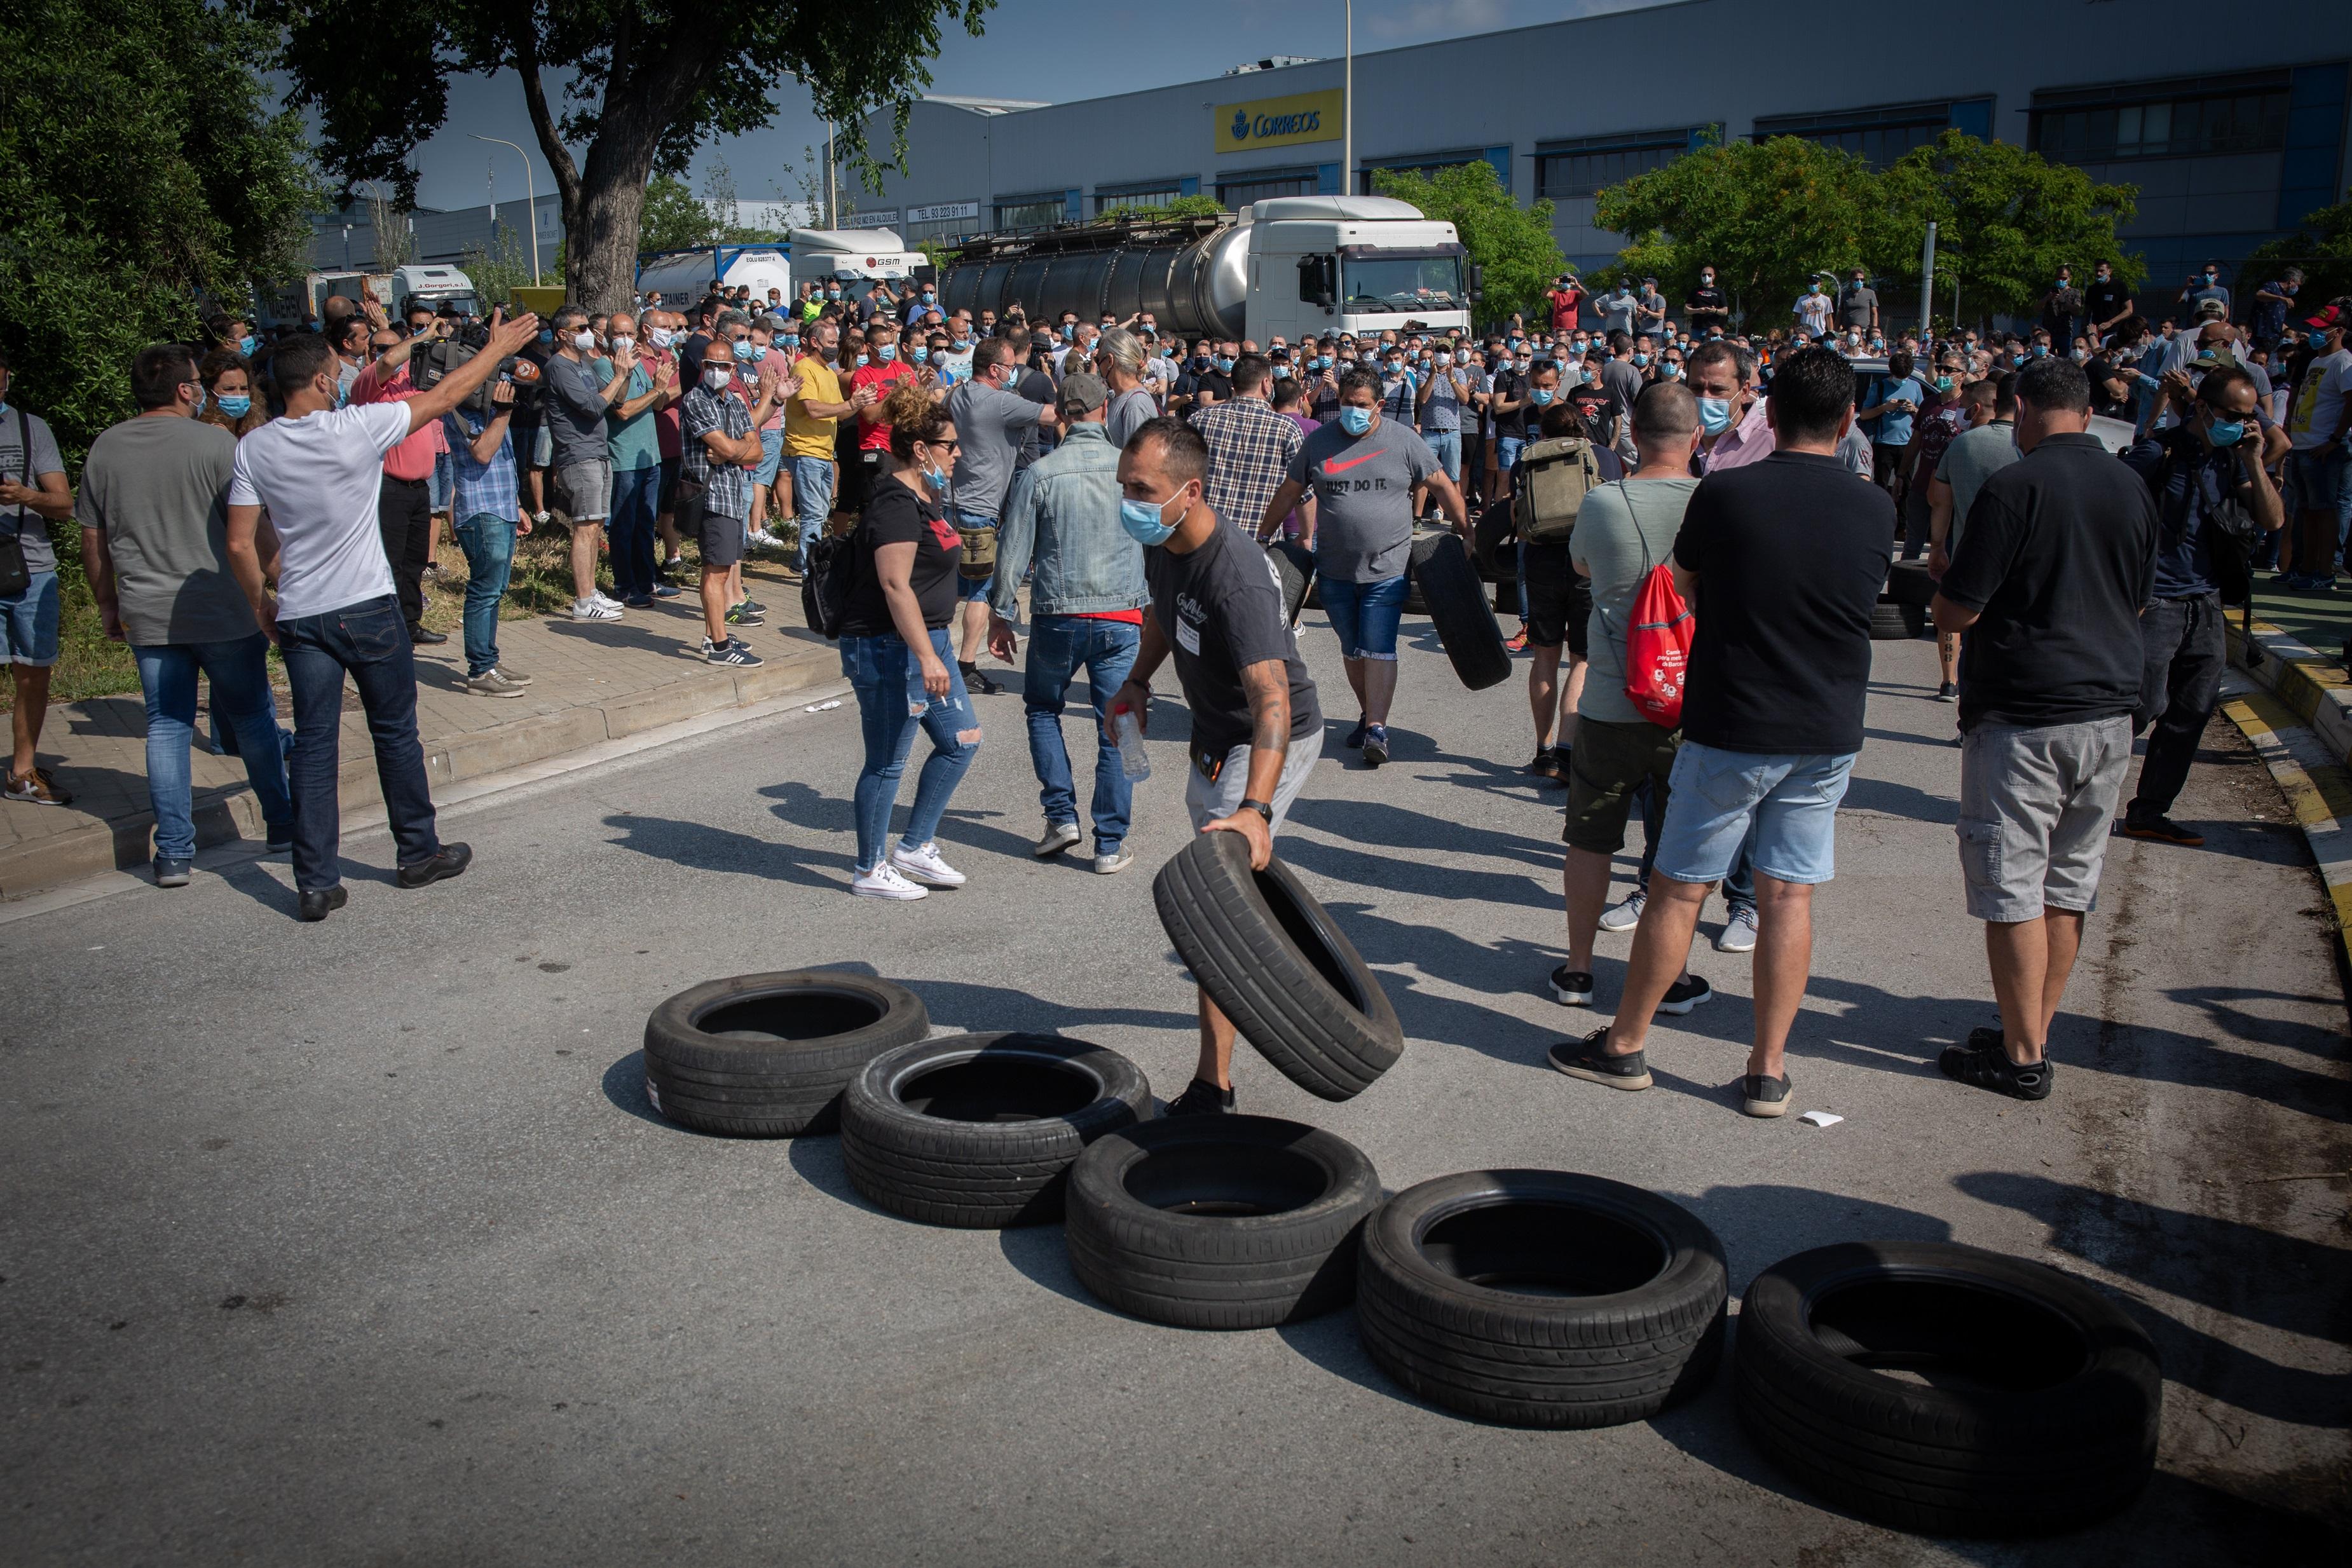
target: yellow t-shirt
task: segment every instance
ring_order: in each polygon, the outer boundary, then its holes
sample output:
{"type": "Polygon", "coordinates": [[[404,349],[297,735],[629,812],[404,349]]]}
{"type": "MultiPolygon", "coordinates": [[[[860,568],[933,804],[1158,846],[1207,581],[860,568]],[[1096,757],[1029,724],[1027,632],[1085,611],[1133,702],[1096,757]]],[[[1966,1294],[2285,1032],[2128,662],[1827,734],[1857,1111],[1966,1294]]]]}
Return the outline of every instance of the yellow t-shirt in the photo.
{"type": "Polygon", "coordinates": [[[835,371],[813,355],[804,355],[795,363],[794,371],[801,382],[801,392],[786,403],[784,430],[787,453],[793,457],[831,458],[835,455],[838,418],[814,418],[806,411],[809,401],[835,404],[845,401],[835,371]]]}

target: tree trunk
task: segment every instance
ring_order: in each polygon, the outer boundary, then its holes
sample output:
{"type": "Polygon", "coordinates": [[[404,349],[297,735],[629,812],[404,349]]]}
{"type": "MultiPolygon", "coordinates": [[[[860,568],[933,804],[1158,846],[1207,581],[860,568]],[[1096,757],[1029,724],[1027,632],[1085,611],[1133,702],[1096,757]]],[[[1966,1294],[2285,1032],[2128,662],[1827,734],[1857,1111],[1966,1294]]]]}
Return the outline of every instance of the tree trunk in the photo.
{"type": "Polygon", "coordinates": [[[594,313],[630,309],[635,286],[639,234],[646,185],[645,175],[615,178],[610,167],[599,168],[603,160],[592,155],[582,179],[579,195],[566,212],[565,285],[567,299],[594,313]]]}

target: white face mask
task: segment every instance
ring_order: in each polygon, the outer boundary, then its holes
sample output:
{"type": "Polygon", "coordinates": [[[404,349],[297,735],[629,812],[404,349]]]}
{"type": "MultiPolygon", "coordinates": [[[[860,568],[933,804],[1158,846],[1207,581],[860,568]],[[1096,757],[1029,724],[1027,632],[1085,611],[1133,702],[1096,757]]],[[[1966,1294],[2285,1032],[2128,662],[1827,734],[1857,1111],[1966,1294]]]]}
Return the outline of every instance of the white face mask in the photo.
{"type": "Polygon", "coordinates": [[[658,327],[652,329],[651,338],[656,348],[666,350],[671,347],[675,340],[675,334],[670,329],[658,327]]]}
{"type": "Polygon", "coordinates": [[[575,332],[572,339],[572,346],[578,350],[584,352],[592,350],[595,341],[593,333],[588,329],[583,329],[575,332]]]}
{"type": "Polygon", "coordinates": [[[702,380],[705,386],[712,392],[722,392],[729,386],[732,379],[732,370],[720,367],[713,367],[705,370],[702,380]]]}
{"type": "Polygon", "coordinates": [[[610,346],[614,353],[625,353],[633,350],[636,340],[632,335],[620,335],[610,339],[610,346]]]}

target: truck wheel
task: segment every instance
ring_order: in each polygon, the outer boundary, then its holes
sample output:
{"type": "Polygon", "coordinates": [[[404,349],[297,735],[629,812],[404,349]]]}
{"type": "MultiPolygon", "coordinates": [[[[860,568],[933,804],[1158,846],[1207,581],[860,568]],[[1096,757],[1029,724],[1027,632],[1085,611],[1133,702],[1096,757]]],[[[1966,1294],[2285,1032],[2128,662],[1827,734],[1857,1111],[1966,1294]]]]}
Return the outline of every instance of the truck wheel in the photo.
{"type": "Polygon", "coordinates": [[[1286,624],[1295,628],[1314,580],[1314,562],[1312,553],[1295,542],[1277,539],[1266,546],[1268,557],[1275,568],[1281,585],[1286,624]]]}
{"type": "Polygon", "coordinates": [[[1870,628],[1871,640],[1906,640],[1915,635],[1906,619],[1906,607],[1883,596],[1874,606],[1870,628]]]}
{"type": "Polygon", "coordinates": [[[1358,1228],[1382,1198],[1377,1174],[1362,1152],[1331,1133],[1285,1120],[1254,1116],[1202,1116],[1150,1122],[1097,1140],[1070,1168],[1065,1234],[1073,1270],[1089,1291],[1112,1307],[1154,1322],[1194,1328],[1234,1331],[1302,1321],[1346,1304],[1354,1293],[1358,1228]]]}
{"type": "Polygon", "coordinates": [[[1324,1100],[1343,1101],[1362,1091],[1399,1059],[1402,1046],[1402,1026],[1376,977],[1322,908],[1278,858],[1263,873],[1251,871],[1247,841],[1237,832],[1199,833],[1162,867],[1154,883],[1154,901],[1171,941],[1202,986],[1248,1041],[1289,1080],[1324,1100]]]}
{"type": "Polygon", "coordinates": [[[1696,1216],[1652,1192],[1593,1176],[1510,1168],[1438,1177],[1399,1193],[1365,1224],[1359,1275],[1358,1318],[1361,1343],[1375,1363],[1418,1396],[1479,1419],[1532,1427],[1588,1427],[1639,1421],[1706,1386],[1720,1361],[1728,1274],[1720,1242],[1696,1216]]]}
{"type": "Polygon", "coordinates": [[[1049,1221],[1061,1216],[1066,1171],[1089,1142],[1151,1115],[1150,1090],[1140,1070],[1120,1054],[1087,1042],[1035,1033],[957,1035],[914,1044],[873,1060],[854,1078],[842,1098],[842,1149],[846,1174],[861,1194],[886,1209],[924,1224],[993,1229],[1049,1221]]]}
{"type": "Polygon", "coordinates": [[[1449,533],[1425,536],[1412,546],[1412,581],[1419,589],[1442,643],[1463,685],[1475,692],[1508,679],[1513,664],[1501,631],[1487,605],[1478,574],[1460,539],[1449,533]]]}
{"type": "Polygon", "coordinates": [[[929,1025],[923,1001],[904,987],[861,975],[825,971],[795,971],[750,975],[708,982],[673,996],[652,1010],[643,1042],[648,1098],[666,1119],[702,1131],[748,1136],[786,1136],[833,1130],[843,1088],[875,1056],[926,1037],[929,1025]]]}
{"type": "Polygon", "coordinates": [[[2142,1490],[2154,1469],[2163,1385],[2154,1344],[2137,1323],[2096,1290],[2038,1263],[1949,1242],[1859,1242],[1812,1249],[1759,1273],[1743,1296],[1735,1365],[1737,1408],[1750,1437],[1773,1463],[1834,1502],[1898,1529],[1937,1535],[2019,1535],[2077,1529],[2116,1511],[2142,1490]]]}

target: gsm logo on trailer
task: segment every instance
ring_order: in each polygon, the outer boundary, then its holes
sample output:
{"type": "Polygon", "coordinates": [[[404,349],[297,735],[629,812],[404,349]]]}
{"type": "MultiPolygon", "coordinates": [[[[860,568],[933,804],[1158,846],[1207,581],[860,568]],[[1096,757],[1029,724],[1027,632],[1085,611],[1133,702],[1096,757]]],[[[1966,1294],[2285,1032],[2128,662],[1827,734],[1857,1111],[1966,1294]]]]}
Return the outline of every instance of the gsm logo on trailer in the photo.
{"type": "Polygon", "coordinates": [[[1272,146],[1337,139],[1341,127],[1343,93],[1337,89],[1218,107],[1216,124],[1216,151],[1221,153],[1272,146]]]}

